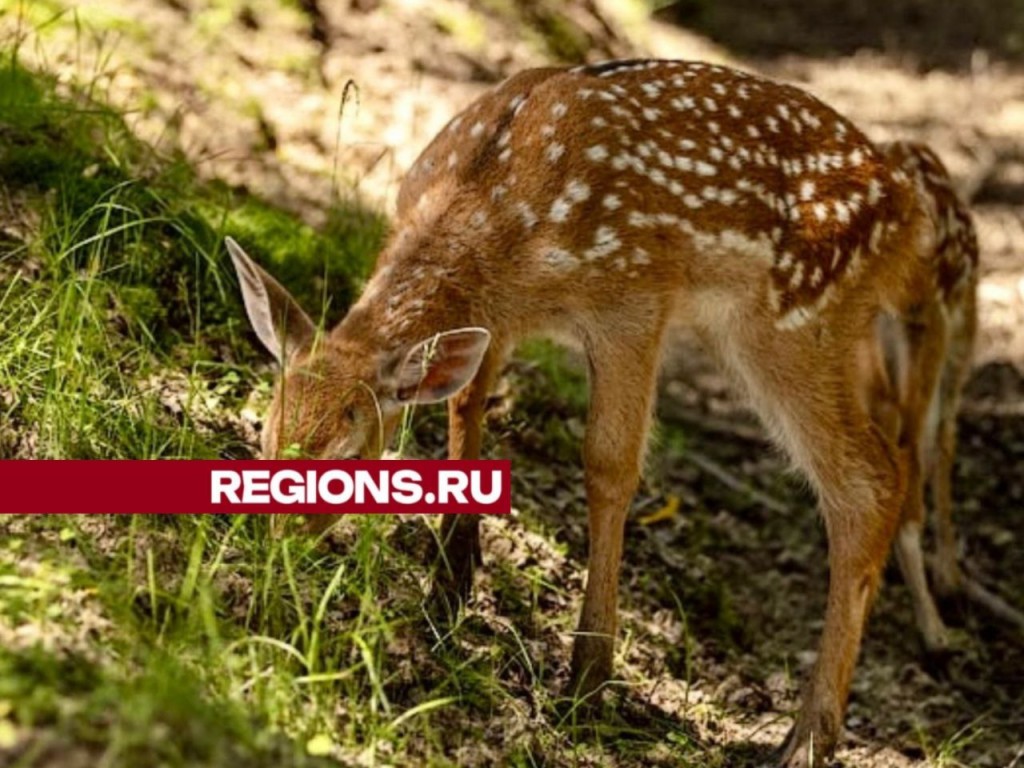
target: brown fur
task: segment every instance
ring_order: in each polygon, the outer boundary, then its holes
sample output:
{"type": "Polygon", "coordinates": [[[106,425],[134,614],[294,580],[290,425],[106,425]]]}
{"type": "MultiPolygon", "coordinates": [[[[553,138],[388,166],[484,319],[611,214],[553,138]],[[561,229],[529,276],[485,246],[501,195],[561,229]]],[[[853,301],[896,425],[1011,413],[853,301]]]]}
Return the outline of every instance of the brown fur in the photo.
{"type": "MultiPolygon", "coordinates": [[[[590,529],[587,588],[573,654],[574,691],[594,693],[611,674],[625,518],[640,475],[663,343],[674,324],[698,330],[818,492],[829,539],[831,580],[820,653],[783,758],[785,766],[820,765],[836,744],[866,617],[903,510],[912,457],[894,434],[904,403],[885,377],[885,349],[875,333],[880,307],[903,317],[935,288],[928,254],[935,250],[933,211],[906,169],[893,165],[849,121],[801,90],[721,67],[677,62],[629,62],[573,69],[525,71],[492,90],[459,115],[422,154],[401,188],[395,230],[362,299],[317,348],[305,344],[287,368],[267,426],[266,452],[298,442],[313,456],[379,455],[398,414],[397,388],[384,372],[435,334],[457,329],[473,354],[441,353],[432,374],[438,392],[456,390],[449,403],[451,458],[478,458],[484,402],[509,351],[526,336],[545,332],[575,341],[587,355],[592,400],[583,450],[590,529]]],[[[446,567],[438,575],[440,593],[467,593],[479,551],[477,519],[444,521],[446,567]]],[[[267,304],[261,317],[292,315],[267,304]]]]}

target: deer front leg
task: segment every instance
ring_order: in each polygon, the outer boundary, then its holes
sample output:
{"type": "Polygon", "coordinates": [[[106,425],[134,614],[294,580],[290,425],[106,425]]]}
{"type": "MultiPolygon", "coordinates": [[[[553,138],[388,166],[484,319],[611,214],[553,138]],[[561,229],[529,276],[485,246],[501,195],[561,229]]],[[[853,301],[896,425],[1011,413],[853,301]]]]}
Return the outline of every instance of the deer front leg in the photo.
{"type": "MultiPolygon", "coordinates": [[[[434,577],[433,601],[442,603],[449,615],[453,615],[457,606],[468,598],[471,591],[475,566],[481,562],[479,517],[475,515],[447,515],[442,520],[440,531],[440,550],[434,577]]],[[[482,443],[482,425],[487,398],[501,370],[505,355],[504,345],[495,338],[473,381],[449,400],[449,459],[480,459],[482,443]]]]}
{"type": "Polygon", "coordinates": [[[626,515],[639,479],[654,395],[660,342],[660,332],[649,338],[635,340],[620,338],[614,347],[607,343],[592,344],[588,350],[591,398],[584,449],[589,532],[588,572],[586,590],[573,650],[570,694],[583,698],[597,691],[610,676],[617,625],[617,597],[626,515]]]}

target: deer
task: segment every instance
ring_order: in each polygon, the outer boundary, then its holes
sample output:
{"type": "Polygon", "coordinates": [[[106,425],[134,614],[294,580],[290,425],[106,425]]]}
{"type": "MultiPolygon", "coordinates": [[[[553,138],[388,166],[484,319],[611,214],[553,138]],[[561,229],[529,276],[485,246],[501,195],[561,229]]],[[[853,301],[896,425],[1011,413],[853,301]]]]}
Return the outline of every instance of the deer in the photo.
{"type": "MultiPolygon", "coordinates": [[[[570,691],[581,700],[597,698],[612,674],[625,523],[641,475],[664,345],[677,329],[695,331],[815,491],[828,540],[829,593],[819,648],[794,723],[779,752],[778,764],[792,768],[820,767],[836,748],[868,613],[897,532],[908,583],[927,584],[906,496],[920,457],[901,436],[919,429],[922,406],[898,377],[914,355],[903,318],[916,317],[921,296],[934,297],[935,211],[913,174],[830,107],[802,89],[727,67],[687,61],[625,60],[592,65],[525,70],[490,89],[451,120],[415,161],[399,188],[393,231],[360,298],[336,327],[323,334],[284,288],[231,241],[227,242],[252,328],[282,368],[262,432],[262,456],[272,458],[297,445],[312,459],[380,458],[406,405],[447,402],[450,459],[480,458],[485,402],[517,342],[544,334],[580,347],[586,360],[590,401],[582,449],[589,534],[586,587],[573,645],[570,691]]],[[[465,601],[481,558],[479,519],[452,515],[442,520],[434,592],[465,601]]]]}

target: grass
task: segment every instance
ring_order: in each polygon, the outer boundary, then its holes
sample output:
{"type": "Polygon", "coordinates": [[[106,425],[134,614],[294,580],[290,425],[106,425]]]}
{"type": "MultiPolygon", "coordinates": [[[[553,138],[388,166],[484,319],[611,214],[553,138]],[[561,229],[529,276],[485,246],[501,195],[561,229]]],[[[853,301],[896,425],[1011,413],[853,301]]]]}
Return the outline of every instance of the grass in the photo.
{"type": "Polygon", "coordinates": [[[0,456],[30,455],[46,458],[170,458],[233,456],[243,450],[237,435],[216,427],[212,405],[236,407],[255,383],[254,364],[261,361],[249,340],[222,244],[225,235],[235,236],[266,262],[308,307],[318,308],[327,323],[337,318],[367,272],[385,230],[382,218],[352,205],[338,205],[324,232],[316,232],[257,199],[239,196],[223,186],[198,184],[182,157],[160,158],[132,137],[119,114],[80,94],[59,94],[55,80],[25,71],[18,63],[16,46],[0,62],[0,176],[9,205],[34,224],[22,239],[8,238],[0,252],[0,273],[5,277],[0,306],[0,357],[0,383],[8,426],[0,443],[0,456]],[[153,380],[169,369],[188,372],[172,384],[154,388],[153,380]],[[165,407],[169,396],[181,401],[177,410],[165,407]]]}
{"type": "MultiPolygon", "coordinates": [[[[344,557],[331,557],[304,539],[270,539],[264,519],[232,518],[51,521],[7,516],[0,559],[0,763],[28,765],[105,765],[311,765],[342,754],[396,749],[450,700],[444,686],[396,707],[388,646],[418,612],[396,598],[396,586],[411,573],[406,560],[390,550],[377,519],[357,521],[353,546],[344,557]]],[[[182,157],[159,157],[134,139],[116,112],[48,76],[22,68],[14,45],[0,60],[0,176],[5,207],[18,214],[4,224],[0,254],[0,400],[3,404],[0,451],[2,458],[198,458],[248,455],[251,438],[234,415],[262,376],[221,245],[229,233],[260,255],[307,306],[320,308],[327,323],[351,300],[384,234],[382,218],[352,205],[337,205],[324,231],[316,232],[259,200],[196,180],[182,157]]]]}
{"type": "MultiPolygon", "coordinates": [[[[329,550],[304,537],[271,538],[266,519],[254,517],[33,519],[10,515],[0,519],[0,762],[11,765],[181,766],[367,764],[448,765],[461,744],[487,741],[486,727],[495,712],[522,707],[522,690],[556,723],[561,721],[527,642],[509,624],[498,629],[471,622],[443,630],[424,617],[425,550],[433,536],[428,527],[369,518],[349,520],[329,550]]],[[[250,338],[221,243],[227,234],[243,243],[327,324],[337,319],[363,282],[386,229],[381,217],[354,204],[338,204],[318,232],[256,198],[196,178],[183,158],[160,156],[134,139],[120,115],[99,102],[91,83],[75,89],[21,66],[15,44],[0,58],[0,194],[8,212],[0,237],[0,458],[195,458],[249,456],[253,429],[237,416],[252,389],[266,393],[265,362],[250,338]]],[[[542,765],[547,749],[565,750],[565,736],[552,725],[526,729],[531,716],[523,711],[523,739],[504,753],[510,765],[542,765]]],[[[524,596],[523,611],[536,609],[540,574],[497,573],[524,596]]],[[[556,371],[561,363],[552,355],[538,355],[543,370],[556,371]]]]}

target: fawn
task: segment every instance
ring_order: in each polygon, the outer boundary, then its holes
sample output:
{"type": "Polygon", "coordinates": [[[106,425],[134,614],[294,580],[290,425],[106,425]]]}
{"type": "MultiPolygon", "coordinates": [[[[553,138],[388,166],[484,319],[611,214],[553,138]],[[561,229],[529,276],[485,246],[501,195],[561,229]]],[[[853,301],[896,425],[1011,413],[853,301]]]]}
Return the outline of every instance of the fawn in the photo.
{"type": "Polygon", "coordinates": [[[929,474],[936,516],[937,556],[934,574],[936,590],[945,596],[966,587],[957,561],[955,535],[951,517],[952,498],[950,485],[956,438],[956,419],[961,392],[969,372],[977,322],[978,243],[970,213],[954,191],[949,174],[939,158],[927,146],[909,142],[894,142],[880,147],[893,168],[902,169],[916,184],[935,231],[932,249],[924,253],[933,282],[923,285],[898,323],[883,321],[879,327],[880,352],[889,363],[884,380],[875,381],[876,398],[876,418],[899,444],[909,446],[908,483],[901,526],[896,539],[897,559],[912,596],[915,618],[927,653],[941,653],[947,649],[947,633],[928,588],[921,545],[921,529],[923,524],[925,475],[929,474]]]}
{"type": "MultiPolygon", "coordinates": [[[[486,398],[513,346],[526,336],[545,333],[581,344],[589,368],[590,404],[583,450],[590,536],[586,590],[572,657],[574,692],[595,693],[611,674],[625,520],[641,471],[663,341],[676,324],[696,329],[817,492],[829,540],[830,581],[823,637],[799,715],[780,755],[783,766],[819,766],[836,745],[866,618],[892,541],[904,517],[904,497],[916,452],[899,441],[906,404],[886,360],[890,349],[877,318],[913,316],[921,297],[934,297],[935,213],[912,176],[833,110],[797,88],[703,62],[635,61],[524,71],[489,91],[451,121],[419,157],[400,188],[395,228],[363,295],[337,327],[318,340],[312,322],[282,287],[229,241],[253,329],[284,368],[262,437],[265,457],[297,443],[313,458],[379,457],[405,404],[448,400],[450,458],[478,458],[486,398]]],[[[479,555],[478,519],[453,515],[441,523],[446,567],[438,568],[436,591],[465,596],[479,555]]],[[[912,579],[924,578],[909,529],[906,563],[912,579]]]]}

